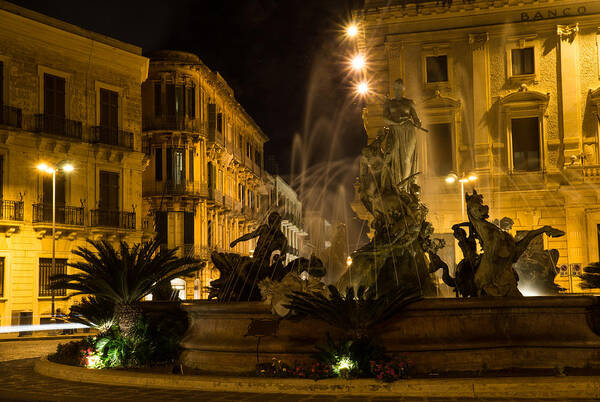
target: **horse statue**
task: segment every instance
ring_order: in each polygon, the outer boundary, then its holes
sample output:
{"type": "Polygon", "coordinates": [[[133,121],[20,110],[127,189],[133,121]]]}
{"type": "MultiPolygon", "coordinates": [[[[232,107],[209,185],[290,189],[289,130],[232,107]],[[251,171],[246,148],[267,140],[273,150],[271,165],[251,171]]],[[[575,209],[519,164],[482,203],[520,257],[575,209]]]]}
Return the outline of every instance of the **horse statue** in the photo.
{"type": "Polygon", "coordinates": [[[474,282],[480,296],[497,296],[501,297],[512,296],[522,296],[517,286],[518,276],[512,266],[525,251],[532,240],[536,237],[544,233],[551,237],[559,237],[565,235],[563,231],[547,226],[527,232],[522,239],[518,241],[510,234],[487,220],[489,216],[489,207],[483,204],[483,197],[474,190],[472,194],[465,193],[467,214],[469,221],[476,233],[483,252],[476,268],[474,276],[474,282]]]}

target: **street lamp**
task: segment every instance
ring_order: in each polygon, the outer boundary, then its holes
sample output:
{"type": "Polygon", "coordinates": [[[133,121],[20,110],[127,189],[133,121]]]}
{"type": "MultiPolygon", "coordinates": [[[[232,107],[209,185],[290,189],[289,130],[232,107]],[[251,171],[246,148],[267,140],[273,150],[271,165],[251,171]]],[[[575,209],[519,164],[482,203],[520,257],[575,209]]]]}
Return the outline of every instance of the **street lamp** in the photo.
{"type": "Polygon", "coordinates": [[[368,82],[364,81],[360,81],[356,86],[356,93],[361,96],[366,96],[369,92],[370,90],[368,82]]]}
{"type": "Polygon", "coordinates": [[[459,177],[456,173],[452,172],[448,174],[445,180],[447,184],[454,184],[457,180],[460,184],[460,188],[461,210],[461,214],[463,221],[465,218],[465,204],[464,187],[465,183],[477,181],[477,176],[473,174],[467,175],[463,174],[459,177]]]}
{"type": "Polygon", "coordinates": [[[352,38],[356,37],[358,33],[358,26],[354,23],[352,23],[348,25],[345,30],[346,34],[347,37],[352,38]]]}
{"type": "MultiPolygon", "coordinates": [[[[42,162],[37,167],[38,170],[48,174],[52,174],[52,274],[54,275],[56,271],[55,268],[55,245],[56,219],[56,204],[55,200],[56,178],[56,173],[59,169],[66,173],[70,173],[74,170],[74,166],[66,161],[62,161],[54,166],[52,166],[42,162]]],[[[53,321],[55,318],[55,292],[54,287],[51,286],[51,314],[53,321]]]]}
{"type": "Polygon", "coordinates": [[[362,71],[366,66],[366,60],[365,56],[361,54],[356,54],[350,61],[350,65],[353,71],[362,71]]]}

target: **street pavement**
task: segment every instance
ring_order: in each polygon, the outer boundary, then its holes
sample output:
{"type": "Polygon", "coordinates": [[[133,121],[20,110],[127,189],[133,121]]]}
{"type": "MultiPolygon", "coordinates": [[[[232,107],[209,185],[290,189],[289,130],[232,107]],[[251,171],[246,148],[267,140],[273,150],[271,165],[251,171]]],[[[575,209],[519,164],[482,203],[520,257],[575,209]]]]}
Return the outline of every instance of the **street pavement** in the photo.
{"type": "MultiPolygon", "coordinates": [[[[355,401],[376,402],[380,401],[449,402],[465,401],[465,399],[443,398],[356,397],[341,396],[264,394],[189,391],[183,390],[164,390],[90,384],[60,380],[40,375],[34,372],[33,366],[37,357],[54,350],[59,340],[40,340],[0,342],[0,401],[112,401],[142,401],[146,402],[161,401],[258,401],[262,402],[275,401],[306,402],[333,401],[355,401]]],[[[530,399],[478,399],[486,402],[533,401],[530,399]]],[[[557,400],[540,399],[539,401],[555,401],[557,400]]]]}

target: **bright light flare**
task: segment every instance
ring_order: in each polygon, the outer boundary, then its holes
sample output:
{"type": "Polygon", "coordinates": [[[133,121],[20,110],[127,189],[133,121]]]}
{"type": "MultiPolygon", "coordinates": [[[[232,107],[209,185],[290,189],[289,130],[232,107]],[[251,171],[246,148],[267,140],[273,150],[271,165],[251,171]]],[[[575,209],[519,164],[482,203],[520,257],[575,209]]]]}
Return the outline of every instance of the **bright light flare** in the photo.
{"type": "Polygon", "coordinates": [[[90,328],[84,324],[74,323],[58,323],[56,324],[30,325],[4,326],[0,326],[0,334],[4,333],[25,332],[45,331],[54,330],[74,329],[83,328],[90,328]]]}
{"type": "Polygon", "coordinates": [[[352,69],[356,71],[360,71],[364,69],[366,66],[366,60],[365,56],[361,54],[357,54],[351,59],[350,64],[352,69]]]}
{"type": "Polygon", "coordinates": [[[353,261],[351,256],[348,256],[346,260],[346,264],[349,268],[352,265],[353,261]]]}
{"type": "Polygon", "coordinates": [[[471,175],[467,178],[469,182],[471,182],[477,180],[477,176],[473,175],[471,175]]]}
{"type": "Polygon", "coordinates": [[[370,92],[369,84],[365,81],[361,81],[363,82],[358,83],[356,87],[356,91],[358,95],[365,96],[370,92]]]}
{"type": "Polygon", "coordinates": [[[69,173],[74,171],[74,166],[68,162],[61,167],[63,171],[69,173]]]}
{"type": "Polygon", "coordinates": [[[352,23],[346,27],[346,36],[350,38],[353,38],[357,36],[358,34],[358,26],[354,23],[352,23]]]}
{"type": "Polygon", "coordinates": [[[445,178],[446,183],[451,184],[455,183],[456,181],[456,177],[452,175],[450,175],[445,178]]]}

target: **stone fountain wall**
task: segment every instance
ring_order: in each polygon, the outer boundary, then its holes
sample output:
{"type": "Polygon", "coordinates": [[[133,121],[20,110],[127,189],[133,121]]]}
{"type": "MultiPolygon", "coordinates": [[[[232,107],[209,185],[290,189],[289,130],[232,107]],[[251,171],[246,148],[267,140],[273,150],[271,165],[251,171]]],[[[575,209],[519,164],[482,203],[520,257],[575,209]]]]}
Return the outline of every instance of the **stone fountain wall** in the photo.
{"type": "MultiPolygon", "coordinates": [[[[488,298],[468,299],[426,299],[411,305],[403,312],[391,319],[375,331],[389,352],[407,352],[419,372],[444,371],[476,371],[484,369],[585,367],[600,367],[600,301],[596,296],[579,296],[575,297],[488,298]]],[[[183,365],[209,372],[238,373],[253,372],[257,361],[257,336],[248,335],[249,325],[254,322],[254,328],[249,332],[256,332],[257,323],[266,323],[262,331],[268,333],[275,329],[274,323],[278,318],[270,313],[270,307],[264,303],[252,302],[221,304],[208,302],[183,303],[190,320],[190,326],[181,344],[184,350],[181,358],[183,365]]],[[[276,326],[275,335],[261,337],[258,347],[260,362],[269,362],[273,356],[289,363],[309,361],[315,344],[325,342],[327,331],[335,338],[340,332],[320,322],[310,319],[296,320],[280,320],[276,326]]]]}

